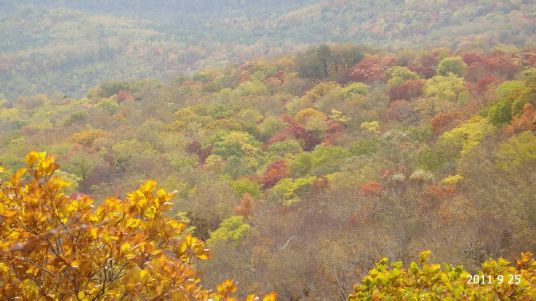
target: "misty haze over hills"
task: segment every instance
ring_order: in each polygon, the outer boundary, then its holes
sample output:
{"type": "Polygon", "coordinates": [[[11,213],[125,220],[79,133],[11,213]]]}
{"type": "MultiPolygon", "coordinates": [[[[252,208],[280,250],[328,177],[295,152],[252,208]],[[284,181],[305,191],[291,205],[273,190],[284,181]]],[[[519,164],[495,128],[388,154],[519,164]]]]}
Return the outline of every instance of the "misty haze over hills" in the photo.
{"type": "Polygon", "coordinates": [[[535,38],[536,27],[535,23],[536,13],[532,1],[347,1],[340,0],[260,1],[217,0],[196,2],[186,1],[71,1],[49,0],[45,1],[1,1],[0,7],[0,91],[9,97],[30,94],[59,91],[68,95],[79,96],[91,87],[103,81],[115,79],[177,76],[206,66],[223,65],[227,62],[240,62],[254,57],[271,56],[294,52],[310,44],[347,42],[385,48],[407,48],[427,46],[454,48],[490,47],[500,43],[522,46],[535,38]]]}

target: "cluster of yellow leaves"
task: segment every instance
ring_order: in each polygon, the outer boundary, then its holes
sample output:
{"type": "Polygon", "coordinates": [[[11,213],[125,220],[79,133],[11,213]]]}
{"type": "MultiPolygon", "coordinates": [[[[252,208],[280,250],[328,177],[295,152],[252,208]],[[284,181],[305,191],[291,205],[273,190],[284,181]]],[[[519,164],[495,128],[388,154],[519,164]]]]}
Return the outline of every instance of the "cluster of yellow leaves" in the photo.
{"type": "Polygon", "coordinates": [[[491,133],[494,129],[492,125],[488,121],[488,120],[480,116],[475,116],[468,121],[451,130],[444,133],[440,138],[441,141],[447,144],[461,144],[461,154],[463,155],[476,146],[478,146],[485,136],[491,133]]]}
{"type": "Polygon", "coordinates": [[[496,260],[490,259],[482,264],[482,270],[473,274],[484,278],[487,282],[478,284],[468,282],[470,274],[460,266],[454,267],[447,264],[442,265],[429,263],[427,259],[432,252],[426,250],[420,254],[420,263],[413,262],[405,269],[401,261],[390,263],[387,258],[383,258],[363,279],[361,284],[354,286],[354,293],[348,297],[348,301],[367,300],[498,300],[534,300],[536,296],[536,262],[531,253],[523,253],[513,266],[509,261],[502,258],[496,260]],[[511,280],[516,278],[520,279],[518,284],[511,280]],[[502,277],[503,281],[497,281],[502,277]]]}
{"type": "MultiPolygon", "coordinates": [[[[27,167],[16,171],[0,188],[0,299],[39,300],[117,300],[121,299],[164,300],[234,300],[236,288],[230,279],[213,291],[202,288],[194,263],[198,260],[206,260],[210,254],[204,243],[187,232],[184,224],[170,217],[166,212],[171,208],[173,195],[161,189],[156,189],[156,181],[149,181],[123,199],[108,198],[100,206],[94,206],[91,198],[87,196],[70,197],[62,191],[69,184],[53,173],[59,168],[53,157],[42,153],[32,152],[26,156],[27,167]]],[[[275,300],[275,294],[266,296],[264,300],[275,300]]],[[[258,300],[254,295],[247,300],[258,300]]]]}
{"type": "Polygon", "coordinates": [[[97,139],[102,138],[107,136],[108,134],[107,132],[99,129],[89,129],[73,134],[71,138],[73,142],[80,144],[86,147],[91,147],[95,141],[97,139]]]}

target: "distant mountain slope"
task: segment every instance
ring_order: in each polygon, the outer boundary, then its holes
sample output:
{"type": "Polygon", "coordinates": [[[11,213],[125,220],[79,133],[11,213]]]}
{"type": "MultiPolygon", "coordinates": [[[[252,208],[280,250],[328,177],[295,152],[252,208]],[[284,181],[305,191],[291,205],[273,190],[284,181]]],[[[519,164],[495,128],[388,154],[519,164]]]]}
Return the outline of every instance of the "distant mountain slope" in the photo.
{"type": "Polygon", "coordinates": [[[485,48],[501,43],[522,46],[532,43],[536,37],[536,6],[533,1],[513,1],[467,0],[449,1],[434,0],[422,1],[380,1],[314,0],[285,1],[275,0],[250,1],[238,0],[214,0],[199,2],[159,0],[82,1],[48,0],[39,1],[0,2],[0,92],[9,97],[55,91],[77,96],[88,87],[107,80],[171,75],[187,72],[208,65],[246,59],[257,56],[276,55],[293,51],[309,44],[329,42],[352,42],[392,48],[407,48],[433,46],[460,48],[473,47],[485,48]]]}

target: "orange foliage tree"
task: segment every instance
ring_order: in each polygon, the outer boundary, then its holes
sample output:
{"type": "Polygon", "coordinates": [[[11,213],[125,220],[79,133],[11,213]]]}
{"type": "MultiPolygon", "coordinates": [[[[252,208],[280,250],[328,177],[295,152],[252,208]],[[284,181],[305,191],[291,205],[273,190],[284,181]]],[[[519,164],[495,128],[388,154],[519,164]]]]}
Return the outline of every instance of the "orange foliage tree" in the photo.
{"type": "MultiPolygon", "coordinates": [[[[238,300],[233,297],[236,287],[232,280],[227,280],[213,291],[201,287],[195,262],[209,258],[209,252],[204,243],[186,230],[186,225],[171,217],[168,212],[172,205],[173,194],[156,188],[156,181],[148,181],[122,200],[110,197],[96,207],[91,198],[83,195],[67,196],[63,191],[69,184],[54,173],[59,167],[54,158],[43,153],[32,152],[26,156],[27,168],[18,169],[0,188],[0,299],[43,300],[208,300],[238,300]]],[[[269,294],[264,300],[275,300],[275,294],[269,294]]],[[[257,300],[251,294],[246,300],[257,300]]]]}
{"type": "Polygon", "coordinates": [[[536,130],[536,111],[534,107],[531,103],[526,103],[523,108],[523,113],[518,116],[515,116],[512,120],[511,124],[506,128],[511,132],[516,133],[520,133],[526,130],[529,130],[535,132],[536,130]]]}
{"type": "Polygon", "coordinates": [[[238,206],[236,206],[234,210],[235,214],[243,216],[244,218],[248,218],[253,212],[254,206],[254,200],[249,193],[245,192],[243,195],[238,206]]]}
{"type": "Polygon", "coordinates": [[[289,172],[288,173],[288,168],[285,160],[280,160],[275,161],[270,164],[262,177],[261,181],[263,188],[267,189],[272,187],[280,180],[288,176],[289,172]]]}
{"type": "Polygon", "coordinates": [[[363,193],[367,195],[375,195],[381,192],[382,186],[381,188],[381,184],[375,181],[371,181],[361,185],[360,188],[363,193]]]}

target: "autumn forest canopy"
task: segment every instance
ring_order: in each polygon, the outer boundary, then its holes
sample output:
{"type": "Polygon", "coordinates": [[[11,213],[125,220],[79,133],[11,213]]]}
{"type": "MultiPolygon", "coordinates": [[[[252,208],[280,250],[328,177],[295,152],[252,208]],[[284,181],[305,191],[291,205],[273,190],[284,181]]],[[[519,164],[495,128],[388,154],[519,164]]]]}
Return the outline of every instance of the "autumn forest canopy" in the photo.
{"type": "Polygon", "coordinates": [[[0,300],[351,300],[533,300],[536,296],[536,101],[535,5],[530,1],[246,1],[216,0],[192,3],[181,1],[49,1],[0,2],[0,300]]]}
{"type": "Polygon", "coordinates": [[[352,43],[390,49],[432,47],[489,49],[499,44],[513,45],[519,47],[534,43],[536,36],[534,0],[501,1],[489,0],[468,1],[464,0],[379,0],[295,0],[291,1],[269,0],[211,0],[197,1],[175,0],[47,0],[41,1],[19,0],[0,2],[0,92],[11,98],[42,93],[56,93],[73,97],[83,96],[90,88],[104,81],[147,78],[169,78],[181,74],[190,74],[206,66],[224,66],[229,63],[240,64],[251,59],[289,54],[303,50],[306,46],[324,43],[352,43]]]}

